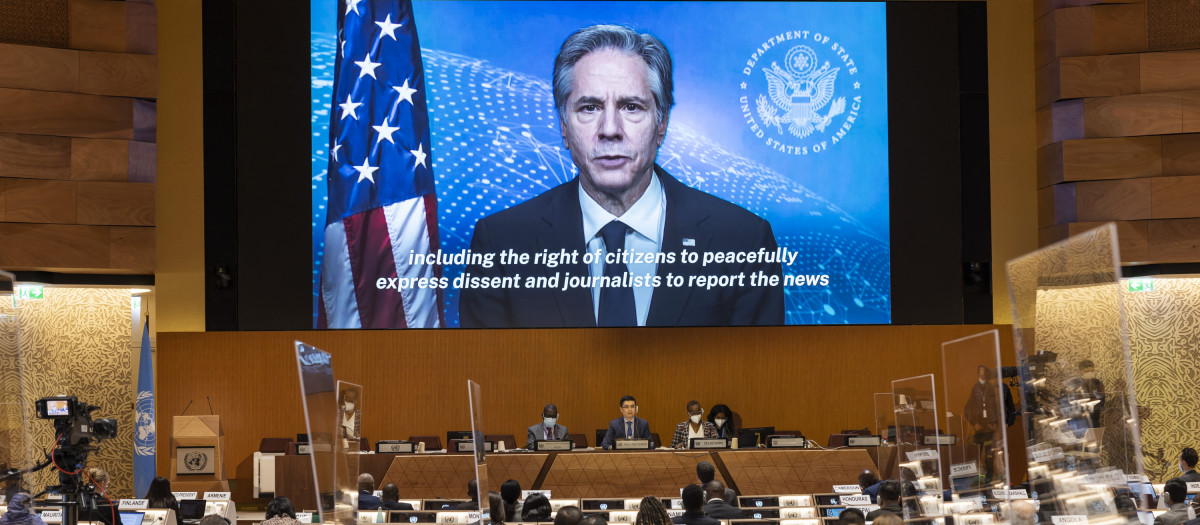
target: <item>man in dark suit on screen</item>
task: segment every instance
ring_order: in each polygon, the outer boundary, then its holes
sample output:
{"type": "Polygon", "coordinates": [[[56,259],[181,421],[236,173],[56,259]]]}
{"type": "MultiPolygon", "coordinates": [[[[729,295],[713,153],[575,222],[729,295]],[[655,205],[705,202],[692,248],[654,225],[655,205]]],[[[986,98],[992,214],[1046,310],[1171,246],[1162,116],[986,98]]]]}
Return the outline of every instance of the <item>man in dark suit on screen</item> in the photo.
{"type": "MultiPolygon", "coordinates": [[[[636,399],[630,395],[625,395],[620,400],[620,411],[622,416],[611,421],[607,432],[601,443],[601,447],[606,450],[613,448],[616,439],[649,439],[653,441],[648,422],[636,416],[638,410],[636,399]]],[[[652,448],[658,444],[651,443],[652,448]]]]}
{"type": "Polygon", "coordinates": [[[771,224],[737,205],[682,184],[654,162],[666,134],[673,97],[671,56],[658,38],[618,26],[593,26],[576,31],[562,44],[553,72],[554,96],[564,140],[580,176],[527,201],[478,221],[471,244],[472,252],[530,254],[528,264],[470,264],[465,271],[471,278],[521,277],[516,285],[499,289],[463,286],[459,313],[462,327],[652,326],[697,325],[781,325],[784,320],[782,281],[771,287],[750,281],[783,277],[771,224]],[[732,254],[729,259],[701,264],[705,254],[732,254]],[[554,279],[536,287],[526,287],[528,277],[554,279]],[[558,257],[550,268],[549,259],[534,260],[535,255],[558,257]],[[684,261],[683,250],[702,258],[684,261]]]}

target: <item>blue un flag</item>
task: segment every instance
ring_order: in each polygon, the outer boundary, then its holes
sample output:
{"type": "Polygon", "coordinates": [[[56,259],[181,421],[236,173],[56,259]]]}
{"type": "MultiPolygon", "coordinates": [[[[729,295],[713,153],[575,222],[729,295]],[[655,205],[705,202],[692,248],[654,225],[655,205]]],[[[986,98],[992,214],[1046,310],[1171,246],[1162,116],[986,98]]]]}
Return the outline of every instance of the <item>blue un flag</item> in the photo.
{"type": "Polygon", "coordinates": [[[134,447],[133,469],[134,473],[134,497],[143,497],[156,474],[156,433],[153,377],[149,333],[149,320],[147,316],[144,326],[141,345],[135,410],[134,447]]]}

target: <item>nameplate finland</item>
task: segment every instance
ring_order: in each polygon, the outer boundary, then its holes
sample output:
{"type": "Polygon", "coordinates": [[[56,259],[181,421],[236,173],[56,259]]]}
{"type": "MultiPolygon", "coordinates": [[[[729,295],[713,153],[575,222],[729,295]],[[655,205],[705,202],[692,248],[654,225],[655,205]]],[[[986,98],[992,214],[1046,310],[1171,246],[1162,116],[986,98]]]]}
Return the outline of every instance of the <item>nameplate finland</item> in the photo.
{"type": "Polygon", "coordinates": [[[127,509],[148,509],[148,499],[121,499],[117,507],[122,510],[127,509]]]}
{"type": "Polygon", "coordinates": [[[768,436],[768,448],[806,448],[806,440],[804,437],[790,436],[768,436]]]}
{"type": "Polygon", "coordinates": [[[978,474],[978,467],[976,462],[968,462],[967,463],[963,463],[951,465],[950,477],[963,477],[978,474]]]}
{"type": "Polygon", "coordinates": [[[849,447],[873,447],[880,446],[882,441],[881,436],[875,435],[864,436],[858,435],[859,436],[852,435],[847,437],[846,444],[849,447]]]}
{"type": "Polygon", "coordinates": [[[856,495],[844,495],[839,497],[840,503],[844,505],[863,505],[871,503],[870,496],[861,494],[856,495]]]}
{"type": "Polygon", "coordinates": [[[192,499],[197,499],[198,492],[171,492],[177,500],[192,499]]]}
{"type": "Polygon", "coordinates": [[[650,448],[650,441],[647,439],[618,439],[615,443],[615,449],[620,450],[635,450],[639,449],[644,450],[650,448]]]}
{"type": "Polygon", "coordinates": [[[835,493],[842,494],[860,494],[862,490],[859,485],[834,485],[833,488],[835,493]]]}
{"type": "Polygon", "coordinates": [[[204,499],[209,501],[214,500],[227,500],[231,499],[231,492],[204,492],[204,499]]]}
{"type": "Polygon", "coordinates": [[[538,451],[568,451],[572,450],[572,441],[566,440],[540,440],[535,442],[535,449],[538,451]]]}
{"type": "Polygon", "coordinates": [[[937,450],[918,450],[914,451],[908,452],[906,455],[909,461],[930,460],[937,460],[939,457],[937,450]]]}
{"type": "Polygon", "coordinates": [[[1089,523],[1086,515],[1062,515],[1058,516],[1050,516],[1054,525],[1081,525],[1089,523]]]}
{"type": "Polygon", "coordinates": [[[725,449],[729,448],[729,443],[727,439],[723,438],[691,438],[691,449],[725,449]]]}
{"type": "Polygon", "coordinates": [[[379,453],[406,454],[415,452],[415,447],[413,442],[376,442],[376,452],[379,453]]]}

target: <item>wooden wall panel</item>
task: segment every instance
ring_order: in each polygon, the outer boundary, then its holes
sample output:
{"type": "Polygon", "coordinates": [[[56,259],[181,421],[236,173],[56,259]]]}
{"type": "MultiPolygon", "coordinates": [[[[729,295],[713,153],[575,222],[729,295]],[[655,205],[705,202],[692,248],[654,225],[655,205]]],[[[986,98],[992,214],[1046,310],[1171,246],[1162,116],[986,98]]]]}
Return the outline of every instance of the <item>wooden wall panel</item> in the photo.
{"type": "Polygon", "coordinates": [[[76,200],[74,183],[65,181],[9,179],[5,181],[5,214],[2,220],[9,222],[71,224],[76,222],[75,204],[76,200]]]}
{"type": "Polygon", "coordinates": [[[104,227],[76,225],[0,223],[0,246],[5,247],[0,252],[0,267],[13,270],[40,269],[73,269],[106,268],[109,263],[109,249],[108,230],[104,227]]]}
{"type": "MultiPolygon", "coordinates": [[[[157,359],[158,410],[160,414],[179,414],[188,402],[209,396],[227,431],[228,473],[256,449],[261,438],[291,436],[305,431],[292,343],[297,338],[331,352],[339,378],[365,385],[363,433],[371,440],[404,438],[469,428],[465,380],[474,379],[483,386],[486,432],[523,436],[527,427],[537,422],[543,404],[554,401],[560,408],[560,422],[574,432],[591,436],[618,415],[617,400],[626,393],[637,396],[641,414],[663,438],[686,416],[684,405],[695,398],[707,408],[724,402],[740,414],[744,426],[773,425],[778,428],[799,429],[818,440],[842,429],[874,426],[873,392],[890,392],[890,380],[929,373],[940,375],[940,343],[987,330],[992,326],[859,326],[851,327],[499,330],[463,330],[159,333],[157,359]]],[[[171,420],[160,416],[159,447],[167,451],[171,420]]],[[[1011,329],[1000,326],[1007,364],[1012,361],[1011,329]]],[[[195,403],[188,413],[207,412],[207,403],[195,403]]],[[[167,469],[167,454],[160,454],[160,471],[167,469]]]]}
{"type": "Polygon", "coordinates": [[[1039,150],[1039,188],[1063,182],[1150,177],[1163,176],[1163,165],[1161,136],[1071,140],[1051,144],[1039,150]]]}
{"type": "Polygon", "coordinates": [[[1187,177],[1167,177],[1151,179],[1152,183],[1152,218],[1158,219],[1167,218],[1183,218],[1200,217],[1200,176],[1191,176],[1187,177]]]}
{"type": "Polygon", "coordinates": [[[146,98],[157,98],[157,57],[153,55],[95,52],[79,52],[79,92],[92,94],[146,98]]]}
{"type": "Polygon", "coordinates": [[[70,178],[74,180],[105,181],[126,181],[129,177],[129,141],[112,139],[96,139],[76,138],[71,140],[70,162],[71,166],[70,178]]]}
{"type": "Polygon", "coordinates": [[[153,272],[155,268],[155,252],[156,246],[155,227],[111,227],[110,232],[110,252],[109,267],[125,269],[135,272],[153,272]]]}
{"type": "Polygon", "coordinates": [[[8,44],[0,44],[0,87],[53,91],[75,91],[78,86],[79,72],[78,53],[70,50],[8,44]]]}
{"type": "Polygon", "coordinates": [[[154,185],[145,183],[119,182],[100,182],[82,181],[78,183],[78,222],[82,224],[113,225],[154,226],[154,185]]]}
{"type": "Polygon", "coordinates": [[[1135,220],[1151,218],[1151,195],[1152,179],[1127,179],[1126,180],[1094,181],[1075,183],[1077,220],[1084,222],[1102,222],[1114,220],[1135,220]]]}
{"type": "Polygon", "coordinates": [[[47,92],[0,88],[0,132],[11,132],[47,135],[103,138],[134,139],[134,100],[121,98],[69,93],[47,92]]]}
{"type": "Polygon", "coordinates": [[[1150,260],[1165,262],[1195,262],[1200,261],[1200,219],[1172,219],[1172,220],[1148,221],[1149,254],[1150,260]]]}
{"type": "Polygon", "coordinates": [[[0,175],[13,178],[58,179],[70,179],[70,169],[71,139],[63,137],[0,133],[0,175]]]}
{"type": "Polygon", "coordinates": [[[1200,175],[1200,134],[1182,134],[1180,135],[1170,135],[1162,137],[1163,166],[1163,174],[1169,176],[1200,175]]]}
{"type": "Polygon", "coordinates": [[[70,0],[70,47],[74,49],[120,52],[126,51],[125,34],[125,3],[102,0],[70,0]]]}

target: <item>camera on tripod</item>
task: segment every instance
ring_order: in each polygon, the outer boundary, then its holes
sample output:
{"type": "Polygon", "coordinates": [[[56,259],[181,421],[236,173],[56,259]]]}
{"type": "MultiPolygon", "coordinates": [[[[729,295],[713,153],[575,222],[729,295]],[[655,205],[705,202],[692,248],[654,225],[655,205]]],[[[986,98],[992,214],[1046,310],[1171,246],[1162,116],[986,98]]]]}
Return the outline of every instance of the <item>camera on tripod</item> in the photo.
{"type": "Polygon", "coordinates": [[[117,424],[115,419],[108,418],[92,420],[91,413],[101,407],[81,402],[74,396],[54,396],[40,399],[35,402],[35,410],[38,418],[53,420],[56,434],[62,436],[57,446],[64,447],[87,446],[94,442],[115,438],[117,434],[117,424]]]}

